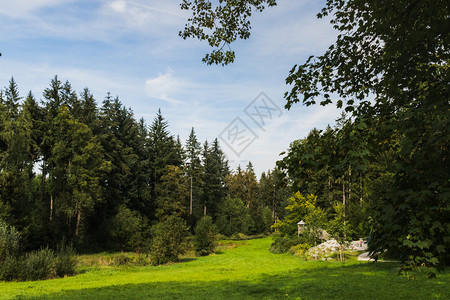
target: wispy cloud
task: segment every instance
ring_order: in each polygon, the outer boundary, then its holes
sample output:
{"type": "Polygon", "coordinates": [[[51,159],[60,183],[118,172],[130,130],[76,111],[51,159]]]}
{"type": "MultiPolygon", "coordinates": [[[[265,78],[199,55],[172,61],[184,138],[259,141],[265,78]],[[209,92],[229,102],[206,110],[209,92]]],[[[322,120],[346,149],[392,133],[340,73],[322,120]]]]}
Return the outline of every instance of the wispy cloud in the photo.
{"type": "MultiPolygon", "coordinates": [[[[0,0],[0,49],[3,55],[0,59],[0,86],[6,86],[10,77],[14,75],[23,96],[31,88],[38,98],[56,73],[63,80],[68,80],[77,91],[88,85],[99,103],[108,91],[119,96],[124,105],[132,108],[138,118],[143,117],[150,124],[159,107],[168,121],[172,133],[179,134],[183,141],[187,138],[191,127],[195,127],[199,140],[214,140],[236,116],[245,117],[243,110],[262,90],[282,108],[284,104],[283,93],[290,88],[285,85],[285,77],[293,64],[303,62],[306,57],[312,54],[320,54],[333,39],[335,33],[326,20],[317,21],[315,16],[324,1],[310,0],[295,1],[289,0],[278,0],[278,6],[252,15],[252,35],[250,40],[237,42],[233,47],[237,54],[236,64],[223,68],[218,66],[207,66],[201,63],[202,56],[211,50],[206,44],[193,40],[182,40],[178,35],[178,31],[183,29],[189,13],[180,10],[179,1],[138,0],[0,0]]],[[[258,132],[259,137],[239,158],[233,157],[233,152],[222,145],[236,165],[249,160],[253,162],[258,173],[273,167],[279,153],[287,148],[294,139],[303,138],[313,126],[323,128],[329,123],[333,123],[336,115],[333,107],[304,107],[297,105],[275,122],[264,132],[258,132]]]]}
{"type": "Polygon", "coordinates": [[[16,18],[27,18],[33,15],[34,12],[39,9],[56,5],[62,5],[74,0],[35,0],[31,1],[27,0],[13,0],[15,1],[7,0],[0,0],[0,15],[5,15],[9,17],[16,18]]]}
{"type": "Polygon", "coordinates": [[[157,35],[161,34],[161,29],[169,30],[173,30],[180,27],[186,19],[179,8],[177,1],[135,1],[117,0],[112,2],[109,2],[107,7],[110,8],[112,13],[115,13],[115,17],[121,19],[128,28],[141,31],[148,34],[157,35]]]}
{"type": "Polygon", "coordinates": [[[238,157],[224,145],[223,146],[234,170],[240,163],[241,167],[251,161],[255,168],[257,174],[274,168],[276,161],[282,158],[279,154],[287,149],[292,141],[306,137],[312,128],[325,129],[328,124],[333,125],[335,120],[341,112],[333,106],[324,107],[309,107],[306,109],[295,109],[291,111],[284,112],[282,116],[275,119],[262,130],[254,126],[251,121],[243,116],[242,118],[246,123],[259,137],[238,157]]]}
{"type": "Polygon", "coordinates": [[[145,88],[146,92],[149,97],[163,100],[168,102],[172,104],[179,104],[183,102],[181,100],[175,99],[175,95],[179,94],[183,88],[188,88],[190,84],[188,80],[174,76],[174,72],[171,68],[166,72],[157,76],[158,77],[148,79],[145,83],[145,88]]]}

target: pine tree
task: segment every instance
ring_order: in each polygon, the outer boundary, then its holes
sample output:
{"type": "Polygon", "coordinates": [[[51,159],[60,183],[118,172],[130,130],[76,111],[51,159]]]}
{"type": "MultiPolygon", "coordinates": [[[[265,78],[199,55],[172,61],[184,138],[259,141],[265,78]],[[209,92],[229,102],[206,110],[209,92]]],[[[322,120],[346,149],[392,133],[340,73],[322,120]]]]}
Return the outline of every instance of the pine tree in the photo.
{"type": "Polygon", "coordinates": [[[146,146],[149,152],[149,171],[148,169],[151,198],[154,202],[159,196],[158,190],[160,190],[158,186],[161,184],[162,180],[161,178],[164,174],[166,166],[169,165],[181,167],[183,160],[179,142],[176,141],[173,136],[171,136],[168,130],[168,122],[163,117],[160,110],[159,110],[154,120],[149,129],[149,134],[146,146]]]}
{"type": "Polygon", "coordinates": [[[32,122],[30,113],[22,108],[19,102],[21,98],[19,94],[17,85],[12,77],[8,88],[5,88],[5,98],[1,100],[3,108],[0,118],[0,138],[3,148],[0,154],[0,201],[10,212],[12,221],[11,223],[21,230],[27,225],[27,215],[31,193],[31,182],[33,178],[32,170],[34,161],[30,152],[32,145],[32,122]]]}
{"type": "Polygon", "coordinates": [[[75,120],[70,115],[67,106],[61,106],[58,114],[54,121],[54,127],[59,129],[54,133],[57,138],[49,160],[50,180],[50,188],[52,196],[54,200],[54,210],[55,218],[59,225],[62,233],[70,237],[74,236],[79,238],[81,227],[86,215],[92,213],[97,202],[101,202],[102,198],[100,186],[100,182],[104,175],[109,169],[109,162],[104,159],[104,151],[100,144],[90,130],[86,125],[75,120]]]}
{"type": "Polygon", "coordinates": [[[188,209],[188,190],[186,178],[180,167],[170,165],[166,165],[164,174],[161,178],[161,183],[157,185],[156,216],[160,222],[166,220],[172,216],[182,217],[183,218],[187,215],[188,209]]]}
{"type": "Polygon", "coordinates": [[[216,217],[218,212],[217,207],[225,199],[225,191],[224,184],[226,172],[225,165],[226,167],[226,161],[223,153],[219,146],[217,138],[210,147],[207,141],[205,141],[202,152],[203,172],[203,215],[209,215],[216,217]]]}
{"type": "Polygon", "coordinates": [[[201,201],[202,197],[202,188],[203,184],[202,177],[202,172],[203,172],[200,155],[201,151],[201,146],[196,137],[195,132],[193,126],[188,139],[186,142],[186,173],[188,177],[189,186],[190,192],[190,199],[189,214],[192,215],[193,213],[194,202],[196,206],[201,201]]]}
{"type": "MultiPolygon", "coordinates": [[[[92,227],[100,229],[93,235],[104,244],[108,245],[108,225],[109,219],[117,214],[120,207],[126,207],[146,217],[152,216],[154,212],[154,207],[148,191],[147,160],[147,151],[145,147],[145,142],[147,134],[144,122],[136,122],[131,110],[125,108],[117,97],[113,100],[109,93],[103,102],[99,119],[98,138],[105,151],[105,159],[111,162],[111,168],[104,178],[102,185],[102,191],[103,197],[106,201],[96,206],[96,217],[90,220],[92,227]]],[[[84,99],[82,107],[93,107],[90,103],[90,97],[82,97],[84,99]]],[[[86,89],[83,94],[88,96],[86,89]]]]}

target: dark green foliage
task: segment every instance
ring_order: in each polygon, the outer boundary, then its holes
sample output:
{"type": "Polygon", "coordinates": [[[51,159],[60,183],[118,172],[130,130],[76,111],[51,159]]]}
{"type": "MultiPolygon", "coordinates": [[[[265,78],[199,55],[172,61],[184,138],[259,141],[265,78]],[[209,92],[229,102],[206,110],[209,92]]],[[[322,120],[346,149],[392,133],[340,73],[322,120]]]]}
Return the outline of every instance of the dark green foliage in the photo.
{"type": "Polygon", "coordinates": [[[47,247],[40,250],[33,251],[26,254],[22,261],[18,260],[19,265],[20,265],[19,269],[18,279],[23,281],[34,280],[39,280],[48,279],[56,277],[56,257],[54,251],[47,247]]]}
{"type": "Polygon", "coordinates": [[[294,246],[301,244],[305,244],[309,242],[307,238],[302,236],[298,237],[280,236],[275,236],[273,242],[270,247],[269,251],[275,254],[280,254],[289,252],[290,249],[294,246]]]}
{"type": "MultiPolygon", "coordinates": [[[[326,105],[332,103],[352,114],[353,121],[343,123],[336,135],[337,143],[327,143],[315,133],[304,146],[298,143],[290,148],[303,148],[284,160],[296,181],[306,187],[308,194],[329,191],[330,200],[334,197],[333,184],[341,185],[342,189],[343,219],[353,223],[358,235],[364,234],[368,228],[360,225],[370,216],[372,241],[370,248],[373,254],[384,251],[395,253],[406,262],[405,268],[421,266],[442,267],[449,264],[450,243],[449,234],[449,163],[448,154],[450,119],[449,85],[450,75],[448,61],[450,57],[448,32],[450,8],[447,1],[435,0],[387,2],[383,0],[367,1],[327,0],[318,18],[330,16],[332,25],[339,33],[335,42],[319,57],[310,56],[304,64],[294,65],[285,81],[292,89],[285,93],[287,110],[295,103],[326,105]],[[361,208],[357,208],[352,198],[358,185],[361,208]],[[388,165],[378,160],[387,156],[392,163],[388,165]],[[364,202],[370,202],[370,211],[364,207],[364,202]],[[349,216],[359,210],[363,213],[349,216]],[[357,177],[361,184],[354,184],[357,177]],[[320,143],[308,143],[315,140],[320,143]]],[[[228,44],[238,38],[245,39],[249,36],[250,22],[245,18],[251,15],[252,8],[265,3],[273,6],[275,2],[257,1],[253,3],[226,2],[213,5],[206,1],[183,1],[182,8],[193,12],[181,36],[207,40],[212,47],[228,44]],[[220,20],[220,27],[210,20],[220,20]]],[[[226,64],[233,61],[234,51],[222,52],[223,47],[204,58],[205,62],[226,64]]],[[[328,201],[328,208],[332,207],[333,201],[328,201]]],[[[295,190],[302,190],[298,185],[295,190]]]]}
{"type": "Polygon", "coordinates": [[[35,250],[27,253],[23,256],[8,256],[1,264],[2,268],[0,268],[0,281],[11,281],[15,280],[22,281],[27,281],[42,280],[73,275],[75,274],[76,261],[74,249],[70,246],[66,246],[61,248],[56,252],[47,247],[39,250],[35,250]]]}
{"type": "Polygon", "coordinates": [[[250,25],[249,18],[253,11],[263,11],[266,6],[276,6],[276,0],[241,1],[237,3],[225,1],[220,1],[213,6],[210,1],[199,0],[191,1],[183,0],[180,7],[184,10],[192,10],[192,15],[185,26],[184,31],[180,31],[179,35],[184,39],[189,38],[196,38],[202,41],[206,41],[214,50],[203,58],[203,61],[208,64],[219,64],[226,65],[233,62],[235,57],[235,52],[228,46],[237,39],[248,39],[250,36],[250,25]]]}
{"type": "Polygon", "coordinates": [[[130,210],[130,209],[123,205],[118,208],[119,209],[117,213],[110,222],[110,228],[109,232],[111,239],[111,245],[114,249],[123,251],[126,250],[135,250],[140,247],[145,239],[144,234],[144,229],[148,226],[145,221],[143,217],[140,216],[138,212],[130,210]]]}
{"type": "Polygon", "coordinates": [[[0,221],[0,281],[5,281],[18,280],[22,281],[33,280],[39,280],[65,276],[75,274],[76,261],[75,252],[72,245],[66,245],[64,242],[60,243],[56,252],[48,247],[26,253],[24,256],[20,256],[20,247],[19,234],[15,228],[7,226],[5,223],[0,221]]]}
{"type": "Polygon", "coordinates": [[[207,213],[216,217],[217,207],[225,197],[224,178],[228,169],[226,160],[216,140],[208,149],[204,162],[200,158],[200,147],[193,130],[188,142],[189,156],[186,166],[184,149],[179,139],[170,134],[167,122],[159,111],[149,129],[143,120],[136,121],[132,111],[124,107],[118,98],[112,99],[108,94],[101,108],[97,107],[96,100],[87,88],[77,95],[69,82],[62,82],[56,75],[43,93],[44,103],[37,103],[31,91],[22,104],[15,81],[11,79],[8,87],[0,90],[0,218],[15,226],[22,238],[23,250],[35,250],[47,245],[54,249],[62,238],[71,241],[78,250],[91,251],[110,249],[138,249],[147,238],[148,224],[157,220],[164,220],[173,215],[185,217],[189,214],[190,224],[195,225],[196,219],[189,209],[190,183],[188,178],[192,178],[193,202],[199,219],[204,213],[207,202],[207,213]],[[36,166],[40,166],[40,174],[35,174],[36,166]],[[202,184],[205,177],[208,183],[202,184]]]}
{"type": "Polygon", "coordinates": [[[0,263],[1,267],[0,268],[0,281],[10,281],[17,280],[19,275],[21,271],[21,261],[20,259],[13,256],[8,256],[6,259],[1,262],[0,263]]]}
{"type": "Polygon", "coordinates": [[[274,169],[267,172],[263,172],[259,181],[259,191],[258,195],[260,203],[271,211],[272,224],[283,218],[285,214],[285,208],[287,204],[286,200],[290,197],[291,193],[290,188],[284,180],[285,176],[277,166],[274,169]]]}
{"type": "Polygon", "coordinates": [[[166,220],[157,224],[152,227],[152,240],[150,250],[151,263],[154,265],[164,264],[170,262],[177,262],[180,255],[186,252],[188,248],[188,237],[189,233],[184,220],[175,216],[171,216],[166,220]]]}
{"type": "Polygon", "coordinates": [[[170,165],[167,165],[161,178],[161,181],[156,190],[157,194],[156,203],[156,217],[161,221],[173,216],[184,217],[188,211],[188,196],[187,179],[179,167],[170,165]]]}
{"type": "Polygon", "coordinates": [[[449,130],[448,124],[450,105],[448,99],[449,87],[448,61],[449,57],[447,25],[450,6],[443,1],[400,1],[388,6],[382,1],[372,1],[368,3],[349,1],[329,1],[318,17],[334,14],[333,25],[341,33],[335,43],[321,56],[316,59],[310,58],[305,64],[293,67],[286,82],[293,85],[291,92],[286,93],[287,107],[299,101],[299,95],[303,96],[302,102],[308,105],[316,103],[314,98],[323,93],[326,99],[321,104],[331,103],[330,93],[340,95],[336,105],[354,113],[357,117],[370,118],[374,116],[377,122],[376,133],[371,141],[375,156],[382,156],[387,152],[383,144],[387,141],[394,164],[381,166],[381,191],[373,193],[380,197],[372,199],[371,212],[373,223],[370,249],[374,253],[387,250],[398,255],[410,266],[447,266],[450,246],[448,220],[449,213],[448,196],[449,165],[448,158],[449,130]],[[374,106],[366,99],[369,94],[375,95],[374,106]]]}
{"type": "MultiPolygon", "coordinates": [[[[250,161],[244,171],[238,166],[237,172],[229,173],[225,178],[225,187],[227,188],[229,197],[239,199],[243,202],[244,208],[242,215],[240,224],[244,225],[240,232],[248,234],[256,234],[267,233],[274,221],[276,204],[277,200],[278,190],[280,187],[268,184],[267,180],[262,179],[259,184],[253,169],[253,166],[250,161]],[[272,216],[269,215],[270,207],[272,207],[272,216]],[[266,195],[270,199],[265,199],[266,195]]],[[[225,226],[224,217],[219,215],[218,218],[219,227],[221,232],[225,230],[234,232],[232,234],[237,233],[229,226],[225,226]],[[224,227],[230,227],[227,229],[224,227]]],[[[233,218],[229,212],[225,211],[222,204],[220,208],[221,213],[224,213],[228,219],[233,218]]],[[[236,205],[229,202],[225,204],[236,207],[236,205]]]]}
{"type": "Polygon", "coordinates": [[[193,238],[194,248],[196,255],[201,256],[205,256],[213,253],[216,245],[217,235],[217,230],[213,222],[212,217],[208,216],[204,216],[198,221],[194,231],[195,231],[195,235],[193,238]]]}
{"type": "Polygon", "coordinates": [[[70,276],[75,274],[76,270],[75,270],[77,263],[76,253],[72,245],[73,244],[67,244],[63,240],[58,246],[56,252],[56,260],[55,264],[56,274],[59,277],[70,276]]]}
{"type": "Polygon", "coordinates": [[[7,224],[0,219],[0,265],[4,261],[11,257],[15,257],[19,254],[20,240],[20,235],[18,231],[12,226],[7,226],[7,224]]]}
{"type": "Polygon", "coordinates": [[[217,139],[215,139],[211,146],[207,141],[203,144],[202,159],[203,164],[202,169],[203,170],[202,177],[202,215],[207,214],[217,218],[218,214],[218,207],[225,197],[224,181],[228,171],[225,158],[217,139]]]}
{"type": "Polygon", "coordinates": [[[252,225],[252,220],[250,216],[246,211],[244,204],[241,199],[237,198],[232,198],[228,197],[220,204],[219,209],[219,214],[216,222],[219,232],[227,236],[231,236],[238,233],[243,233],[247,234],[250,226],[252,225]]]}
{"type": "Polygon", "coordinates": [[[194,128],[192,128],[188,139],[186,142],[186,173],[188,177],[189,197],[189,220],[194,220],[194,216],[201,216],[202,214],[201,202],[203,198],[202,194],[203,192],[203,178],[202,174],[203,172],[203,168],[200,157],[201,149],[201,144],[199,143],[195,134],[194,128]]]}
{"type": "Polygon", "coordinates": [[[168,132],[168,123],[164,118],[159,110],[154,120],[149,129],[147,144],[149,156],[149,162],[150,190],[152,199],[157,199],[159,195],[158,187],[162,181],[161,179],[165,172],[167,165],[171,165],[179,168],[182,164],[182,153],[180,153],[179,145],[173,136],[168,132]]]}

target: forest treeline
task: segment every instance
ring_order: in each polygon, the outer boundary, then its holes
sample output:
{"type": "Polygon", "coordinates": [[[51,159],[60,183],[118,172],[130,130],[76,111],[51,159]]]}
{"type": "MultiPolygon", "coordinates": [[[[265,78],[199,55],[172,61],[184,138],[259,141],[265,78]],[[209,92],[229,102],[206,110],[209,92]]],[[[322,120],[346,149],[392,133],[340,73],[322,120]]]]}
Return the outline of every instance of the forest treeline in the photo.
{"type": "MultiPolygon", "coordinates": [[[[68,82],[62,83],[56,76],[44,91],[42,101],[38,102],[31,92],[24,99],[20,96],[14,78],[0,93],[0,221],[19,230],[23,250],[39,249],[48,245],[55,247],[62,240],[73,242],[78,251],[135,250],[148,245],[168,245],[172,242],[166,239],[175,226],[181,228],[175,235],[185,231],[182,223],[187,224],[192,234],[204,215],[210,219],[202,221],[199,232],[211,233],[209,226],[214,226],[224,237],[241,233],[251,235],[276,231],[279,238],[274,245],[282,247],[299,241],[306,248],[320,241],[320,229],[325,229],[341,243],[357,238],[368,238],[370,251],[374,254],[382,252],[406,262],[405,266],[444,266],[448,264],[449,233],[448,150],[448,101],[441,97],[440,104],[390,110],[390,105],[378,107],[375,114],[370,106],[361,106],[356,113],[341,117],[334,128],[329,127],[324,130],[313,129],[305,138],[294,141],[274,169],[262,174],[259,181],[250,162],[244,169],[231,170],[217,139],[202,144],[197,138],[193,127],[185,143],[170,133],[167,122],[159,110],[150,126],[134,118],[133,111],[108,94],[99,107],[87,88],[78,95],[68,82]],[[293,239],[297,234],[297,223],[304,220],[312,232],[301,241],[293,239]]],[[[161,257],[155,261],[163,263],[167,257],[161,257]]]]}
{"type": "Polygon", "coordinates": [[[49,87],[43,91],[43,101],[38,101],[31,91],[24,99],[19,93],[17,85],[13,78],[0,94],[0,219],[20,232],[23,251],[58,245],[60,240],[72,241],[79,251],[120,250],[137,249],[150,238],[150,226],[174,216],[182,218],[192,230],[199,219],[205,215],[211,216],[221,234],[228,236],[238,233],[255,234],[268,232],[275,219],[282,217],[287,190],[279,183],[278,168],[263,175],[259,183],[250,162],[245,169],[231,170],[217,139],[211,142],[199,143],[193,127],[188,138],[184,143],[170,133],[167,122],[159,110],[150,126],[142,120],[136,120],[132,110],[125,107],[119,99],[108,94],[99,107],[87,87],[79,95],[67,81],[63,83],[56,75],[49,87]]]}

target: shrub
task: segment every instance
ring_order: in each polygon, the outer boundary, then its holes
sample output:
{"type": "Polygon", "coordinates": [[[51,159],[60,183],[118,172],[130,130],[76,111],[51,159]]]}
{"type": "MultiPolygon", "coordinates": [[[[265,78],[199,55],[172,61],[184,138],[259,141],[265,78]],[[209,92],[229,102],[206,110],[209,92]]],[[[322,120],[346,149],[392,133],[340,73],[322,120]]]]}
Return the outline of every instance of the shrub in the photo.
{"type": "Polygon", "coordinates": [[[151,261],[153,265],[165,264],[165,263],[178,261],[179,256],[187,251],[188,247],[187,237],[189,233],[184,220],[175,216],[171,216],[167,220],[157,224],[152,227],[152,234],[153,238],[151,243],[150,250],[151,261]]]}
{"type": "Polygon", "coordinates": [[[17,279],[20,269],[20,263],[21,261],[14,257],[10,256],[9,255],[6,259],[1,262],[0,263],[1,267],[0,268],[0,281],[11,281],[17,279]]]}
{"type": "Polygon", "coordinates": [[[288,237],[278,236],[274,238],[274,242],[271,245],[269,251],[276,254],[286,253],[294,246],[301,244],[308,243],[308,240],[304,237],[303,236],[297,237],[288,237]]]}
{"type": "Polygon", "coordinates": [[[215,247],[217,238],[216,239],[217,230],[210,216],[203,216],[198,222],[195,228],[195,235],[193,239],[194,243],[194,248],[196,255],[201,256],[205,256],[210,254],[214,252],[215,247]]]}
{"type": "Polygon", "coordinates": [[[19,257],[19,232],[13,227],[8,227],[4,222],[0,222],[0,281],[23,280],[21,281],[32,280],[37,280],[53,278],[59,276],[72,275],[75,273],[76,261],[75,254],[72,245],[64,246],[64,242],[59,246],[56,253],[47,247],[41,250],[29,252],[23,256],[19,257]]]}
{"type": "Polygon", "coordinates": [[[9,227],[5,222],[0,221],[0,262],[4,261],[9,257],[16,257],[19,250],[19,245],[20,235],[18,231],[13,226],[9,227]]]}
{"type": "Polygon", "coordinates": [[[110,231],[111,241],[114,247],[118,250],[127,250],[136,249],[142,245],[143,235],[142,233],[146,224],[145,220],[140,215],[138,212],[131,210],[124,205],[121,205],[117,213],[112,219],[110,223],[110,231]]]}
{"type": "Polygon", "coordinates": [[[56,260],[56,276],[63,277],[67,275],[75,275],[75,269],[77,264],[77,260],[75,255],[76,253],[71,243],[67,245],[63,242],[57,247],[56,260]]]}
{"type": "Polygon", "coordinates": [[[218,215],[216,223],[218,228],[219,232],[227,236],[231,236],[237,233],[249,233],[249,228],[254,227],[254,223],[250,215],[245,211],[247,211],[244,204],[240,198],[227,198],[218,206],[218,215]]]}
{"type": "Polygon", "coordinates": [[[47,247],[40,250],[27,253],[23,261],[20,265],[20,269],[18,279],[23,280],[36,280],[47,279],[56,277],[56,257],[54,251],[47,247]]]}
{"type": "Polygon", "coordinates": [[[118,266],[122,266],[127,265],[131,263],[131,258],[124,254],[120,254],[116,256],[114,256],[113,261],[113,265],[118,266]]]}
{"type": "Polygon", "coordinates": [[[307,250],[311,248],[312,247],[311,244],[307,243],[302,243],[300,244],[299,244],[290,248],[289,252],[294,255],[298,256],[302,256],[306,258],[307,256],[306,257],[307,250]]]}

